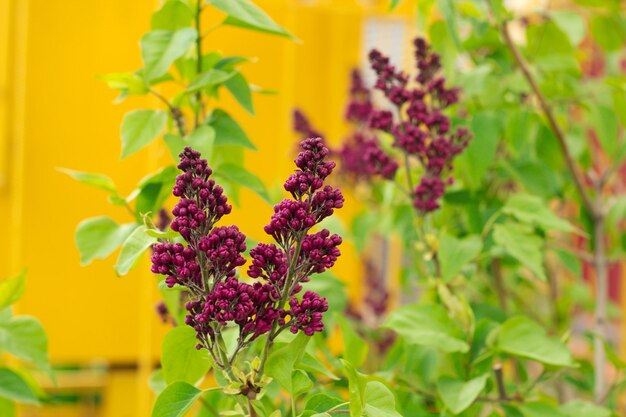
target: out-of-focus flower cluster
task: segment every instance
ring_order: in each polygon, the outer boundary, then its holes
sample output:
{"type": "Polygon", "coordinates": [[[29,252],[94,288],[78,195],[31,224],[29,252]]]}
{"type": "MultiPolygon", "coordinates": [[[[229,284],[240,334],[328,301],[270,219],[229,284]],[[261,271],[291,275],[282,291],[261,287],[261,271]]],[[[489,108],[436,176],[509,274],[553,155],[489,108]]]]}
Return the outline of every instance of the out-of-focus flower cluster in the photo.
{"type": "MultiPolygon", "coordinates": [[[[376,176],[391,180],[395,177],[399,165],[393,157],[383,149],[378,136],[381,131],[394,137],[392,146],[404,153],[409,161],[416,160],[423,167],[419,184],[410,191],[415,209],[423,215],[440,208],[440,200],[446,188],[453,180],[450,174],[454,158],[466,148],[471,138],[469,131],[462,127],[452,129],[450,120],[444,111],[459,100],[459,89],[447,87],[445,78],[440,74],[441,67],[440,58],[423,39],[417,38],[414,42],[415,51],[416,75],[412,78],[391,64],[389,58],[375,49],[370,52],[369,59],[376,76],[374,88],[380,90],[391,105],[390,109],[378,109],[373,105],[371,92],[364,83],[358,71],[353,71],[351,77],[350,96],[345,115],[346,120],[355,126],[353,131],[338,150],[334,151],[340,160],[340,171],[347,180],[369,182],[376,176]]],[[[316,131],[303,113],[297,109],[294,113],[294,129],[304,135],[316,131]]]]}
{"type": "Polygon", "coordinates": [[[459,91],[455,88],[447,88],[445,79],[440,73],[441,66],[439,56],[433,52],[424,39],[419,38],[414,41],[417,74],[412,83],[408,74],[395,68],[386,56],[376,50],[371,51],[369,57],[372,68],[377,76],[375,88],[381,90],[395,109],[395,113],[388,110],[373,110],[368,121],[369,127],[389,133],[394,137],[393,146],[401,150],[410,157],[416,158],[421,164],[424,170],[420,183],[414,188],[414,206],[421,213],[429,213],[439,208],[439,201],[445,191],[445,187],[453,181],[449,174],[454,158],[466,148],[471,138],[469,131],[462,127],[452,131],[449,117],[444,114],[444,110],[458,101],[459,91]]]}
{"type": "Polygon", "coordinates": [[[239,340],[245,344],[270,331],[277,332],[288,328],[294,333],[301,331],[308,335],[323,329],[322,314],[329,308],[326,300],[308,290],[300,300],[297,296],[302,288],[301,283],[308,281],[310,276],[333,266],[339,255],[340,237],[325,230],[309,235],[310,229],[343,205],[343,197],[340,191],[323,183],[335,166],[334,162],[325,160],[329,152],[319,138],[302,141],[302,150],[295,162],[299,169],[285,182],[285,189],[291,193],[293,199],[286,199],[274,207],[274,213],[264,230],[275,239],[276,244],[261,243],[250,251],[252,262],[247,275],[255,281],[251,284],[237,279],[237,268],[245,265],[246,237],[235,225],[215,227],[216,223],[232,210],[223,191],[210,177],[212,173],[206,162],[197,151],[185,147],[178,167],[182,172],[177,178],[172,193],[180,199],[171,213],[175,216],[169,227],[181,235],[185,243],[161,242],[153,245],[152,272],[165,275],[166,286],[180,285],[188,289],[190,300],[186,304],[186,324],[194,328],[200,342],[196,348],[205,348],[212,352],[216,342],[215,335],[232,322],[239,327],[239,340]]]}

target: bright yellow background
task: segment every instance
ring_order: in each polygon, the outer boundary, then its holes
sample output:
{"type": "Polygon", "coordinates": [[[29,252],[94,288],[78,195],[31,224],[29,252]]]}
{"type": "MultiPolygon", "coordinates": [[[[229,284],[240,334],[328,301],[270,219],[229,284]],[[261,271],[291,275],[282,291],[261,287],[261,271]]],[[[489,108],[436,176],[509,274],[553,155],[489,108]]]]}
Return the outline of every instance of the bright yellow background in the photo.
{"type": "MultiPolygon", "coordinates": [[[[51,360],[54,364],[89,367],[98,362],[111,367],[111,372],[78,374],[61,377],[60,389],[69,392],[93,389],[102,393],[102,406],[95,415],[64,408],[29,411],[30,415],[138,417],[148,416],[152,399],[146,381],[157,359],[164,327],[153,312],[156,296],[155,281],[145,262],[124,278],[115,277],[112,267],[115,257],[81,268],[72,235],[79,220],[105,214],[124,222],[129,221],[126,211],[108,204],[104,192],[81,185],[55,170],[59,167],[107,174],[113,178],[123,194],[129,193],[143,176],[155,170],[168,158],[162,144],[156,144],[121,162],[119,127],[123,114],[131,109],[160,106],[152,99],[131,97],[119,105],[111,104],[116,95],[96,77],[110,72],[133,71],[141,66],[138,40],[149,28],[150,15],[157,5],[156,0],[0,0],[0,218],[9,237],[0,251],[0,276],[10,276],[28,267],[27,294],[18,307],[20,313],[36,315],[43,323],[49,335],[51,360]]],[[[383,6],[374,0],[370,8],[352,0],[320,1],[258,0],[257,4],[303,41],[300,45],[281,38],[225,27],[210,34],[204,42],[205,51],[219,49],[225,54],[258,57],[258,62],[246,65],[244,72],[252,84],[280,91],[278,95],[255,96],[256,117],[243,113],[227,93],[220,105],[231,111],[260,150],[247,153],[246,165],[270,186],[281,183],[291,171],[295,136],[291,130],[291,112],[295,105],[302,108],[333,142],[341,139],[346,127],[342,121],[350,70],[363,59],[363,23],[368,19],[384,19],[391,25],[414,26],[403,15],[383,13],[383,6]]],[[[262,227],[269,218],[272,208],[255,196],[244,192],[241,205],[229,219],[254,238],[263,238],[262,227]]],[[[344,280],[359,275],[354,251],[346,244],[335,272],[344,280]]],[[[206,12],[205,28],[224,17],[210,10],[206,12]]],[[[354,203],[348,197],[344,217],[354,211],[354,203]]],[[[359,285],[350,285],[351,296],[358,297],[359,285]]]]}

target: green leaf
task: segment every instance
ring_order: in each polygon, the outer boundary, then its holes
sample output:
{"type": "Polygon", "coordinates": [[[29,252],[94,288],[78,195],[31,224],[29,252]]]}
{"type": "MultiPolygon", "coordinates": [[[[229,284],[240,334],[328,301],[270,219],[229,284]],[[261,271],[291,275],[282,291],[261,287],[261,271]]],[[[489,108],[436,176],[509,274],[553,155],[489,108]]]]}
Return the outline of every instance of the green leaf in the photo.
{"type": "Polygon", "coordinates": [[[187,50],[192,46],[197,37],[196,30],[192,28],[184,28],[173,31],[171,30],[154,30],[145,34],[140,41],[142,58],[145,66],[145,70],[144,75],[145,79],[150,80],[157,78],[167,73],[172,63],[177,59],[184,55],[187,50]]]}
{"type": "Polygon", "coordinates": [[[122,148],[121,158],[125,158],[144,148],[158,136],[164,128],[167,120],[167,112],[156,110],[136,110],[130,112],[125,115],[121,126],[122,148]]]}
{"type": "Polygon", "coordinates": [[[147,228],[143,225],[136,228],[130,235],[123,244],[121,250],[114,268],[118,276],[126,275],[134,265],[138,259],[152,244],[156,243],[157,239],[147,234],[147,228]]]}
{"type": "Polygon", "coordinates": [[[213,127],[206,125],[201,125],[184,139],[185,144],[197,151],[201,153],[203,159],[211,161],[216,134],[215,130],[213,127]]]}
{"type": "Polygon", "coordinates": [[[612,16],[596,15],[591,18],[590,29],[593,39],[598,43],[603,50],[608,51],[615,51],[621,49],[624,43],[625,33],[624,28],[619,16],[612,16]]]}
{"type": "Polygon", "coordinates": [[[576,12],[564,10],[559,10],[555,11],[551,11],[549,15],[563,33],[564,31],[572,45],[576,46],[585,38],[585,22],[583,16],[576,12]]]}
{"type": "Polygon", "coordinates": [[[304,353],[305,348],[311,338],[301,332],[288,344],[273,351],[267,360],[265,367],[267,375],[275,379],[283,387],[290,392],[293,390],[293,380],[292,376],[296,364],[299,363],[304,353]]]}
{"type": "Polygon", "coordinates": [[[215,176],[224,178],[228,180],[241,185],[251,190],[256,193],[267,202],[270,203],[271,201],[264,184],[256,175],[248,171],[243,167],[228,163],[221,165],[214,172],[215,176]]]}
{"type": "Polygon", "coordinates": [[[333,397],[325,393],[314,394],[311,398],[309,398],[306,404],[306,410],[310,410],[318,412],[325,412],[338,405],[344,403],[343,399],[339,397],[333,397]]]}
{"type": "Polygon", "coordinates": [[[344,351],[343,352],[343,358],[357,368],[363,365],[367,356],[368,350],[368,346],[365,342],[353,329],[350,322],[344,317],[338,314],[335,315],[340,327],[343,340],[344,351]]]}
{"type": "Polygon", "coordinates": [[[186,91],[189,92],[193,92],[201,89],[214,87],[224,83],[231,78],[238,74],[236,71],[224,71],[215,69],[211,69],[207,71],[198,75],[196,79],[189,85],[186,91]]]}
{"type": "Polygon", "coordinates": [[[467,352],[470,348],[460,335],[454,324],[443,308],[437,305],[421,305],[415,304],[400,307],[391,314],[385,322],[383,327],[392,330],[402,336],[408,343],[425,346],[433,347],[445,352],[467,352]]]}
{"type": "Polygon", "coordinates": [[[164,377],[163,373],[163,369],[155,369],[152,373],[149,379],[148,383],[152,391],[157,395],[161,393],[167,386],[164,377]]]}
{"type": "Polygon", "coordinates": [[[548,337],[543,327],[526,317],[518,316],[510,319],[503,323],[499,330],[497,338],[496,346],[498,350],[515,356],[527,358],[549,365],[561,367],[570,367],[574,366],[574,361],[569,351],[565,345],[559,341],[548,337]]]}
{"type": "Polygon", "coordinates": [[[312,389],[314,385],[312,380],[310,379],[305,371],[296,369],[292,375],[292,387],[291,396],[297,397],[306,392],[312,389]]]}
{"type": "Polygon", "coordinates": [[[253,105],[251,91],[248,83],[244,76],[240,73],[236,73],[233,77],[229,78],[224,84],[225,86],[231,93],[242,107],[251,114],[254,115],[255,113],[253,105]]]}
{"type": "Polygon", "coordinates": [[[345,375],[348,377],[349,385],[349,395],[350,417],[360,417],[363,415],[364,407],[364,401],[366,378],[361,374],[348,362],[340,358],[345,375]]]}
{"type": "Polygon", "coordinates": [[[208,123],[214,128],[216,133],[215,142],[216,145],[232,145],[244,147],[253,150],[257,149],[237,122],[226,112],[220,109],[215,109],[212,113],[208,123]]]}
{"type": "Polygon", "coordinates": [[[84,184],[113,193],[117,193],[116,187],[112,179],[102,174],[97,173],[81,172],[63,168],[58,168],[57,170],[70,176],[76,180],[84,184]]]}
{"type": "Polygon", "coordinates": [[[449,33],[454,45],[457,49],[461,49],[461,44],[458,31],[456,19],[457,14],[455,10],[455,5],[453,0],[437,0],[436,2],[438,8],[442,14],[449,33]]]}
{"type": "Polygon", "coordinates": [[[589,402],[580,399],[576,399],[560,406],[560,410],[564,417],[611,417],[611,411],[604,407],[599,406],[589,402]]]}
{"type": "Polygon", "coordinates": [[[38,404],[38,401],[35,395],[29,386],[20,375],[8,368],[2,367],[0,370],[0,398],[3,398],[16,401],[20,403],[31,404],[38,404]]]}
{"type": "Polygon", "coordinates": [[[482,242],[479,236],[469,236],[463,239],[458,239],[448,234],[444,234],[440,241],[439,252],[439,257],[441,265],[441,269],[442,279],[449,280],[457,276],[462,270],[464,266],[478,256],[482,248],[482,242]]]}
{"type": "Polygon", "coordinates": [[[543,240],[539,237],[533,234],[532,230],[529,226],[516,223],[495,224],[493,233],[494,241],[506,251],[510,255],[531,270],[536,276],[545,281],[546,277],[543,262],[543,240]]]}
{"type": "Polygon", "coordinates": [[[26,275],[25,271],[16,277],[0,280],[0,310],[6,307],[11,305],[17,301],[23,296],[25,289],[26,275]]]}
{"type": "Polygon", "coordinates": [[[563,417],[563,414],[554,406],[548,403],[544,402],[534,401],[536,402],[529,402],[522,404],[518,406],[524,417],[563,417]]]}
{"type": "Polygon", "coordinates": [[[188,410],[192,407],[202,391],[187,383],[182,381],[177,381],[167,386],[159,395],[156,400],[151,416],[154,417],[181,417],[185,415],[188,410]]]}
{"type": "Polygon", "coordinates": [[[296,368],[304,370],[308,372],[321,374],[331,379],[336,380],[340,380],[337,376],[326,368],[321,362],[321,361],[309,353],[305,352],[302,358],[298,364],[297,364],[296,368]]]}
{"type": "Polygon", "coordinates": [[[366,384],[364,394],[364,411],[366,416],[371,417],[403,417],[396,411],[395,400],[393,393],[382,383],[378,381],[371,381],[366,384]]]}
{"type": "Polygon", "coordinates": [[[197,341],[195,332],[191,327],[185,326],[179,326],[169,331],[164,337],[162,346],[161,361],[165,382],[169,384],[178,381],[183,381],[193,385],[203,378],[210,368],[211,363],[206,350],[200,350],[196,349],[197,341]]]}
{"type": "Polygon", "coordinates": [[[89,264],[95,259],[103,259],[107,257],[121,245],[135,228],[136,224],[134,223],[119,225],[112,219],[108,217],[97,217],[84,220],[78,225],[75,234],[75,242],[80,254],[80,262],[83,266],[89,264]]]}
{"type": "Polygon", "coordinates": [[[140,95],[145,94],[149,91],[149,89],[144,80],[136,73],[126,72],[128,73],[111,73],[100,76],[99,79],[103,80],[108,86],[108,87],[119,91],[126,95],[132,94],[136,94],[140,95]]]}
{"type": "Polygon", "coordinates": [[[521,222],[536,226],[546,231],[555,230],[565,232],[574,232],[578,230],[572,224],[553,213],[543,202],[539,197],[523,193],[516,193],[509,198],[502,210],[505,213],[511,215],[521,222]]]}
{"type": "Polygon", "coordinates": [[[596,104],[591,107],[591,114],[596,132],[603,149],[608,156],[616,155],[619,144],[618,137],[618,120],[616,115],[612,108],[600,104],[596,104]]]}
{"type": "Polygon", "coordinates": [[[486,374],[467,381],[464,381],[446,376],[439,378],[437,385],[438,392],[446,407],[454,414],[459,414],[469,407],[476,399],[485,386],[488,378],[488,374],[486,374]]]}
{"type": "Polygon", "coordinates": [[[165,143],[172,157],[175,161],[179,161],[179,155],[183,150],[186,145],[184,139],[180,136],[176,134],[166,133],[163,137],[165,143]]]}
{"type": "Polygon", "coordinates": [[[5,322],[0,322],[0,351],[5,351],[23,360],[32,362],[41,370],[50,373],[51,371],[48,360],[48,341],[47,336],[43,327],[38,320],[33,317],[25,316],[19,316],[5,322]]]}
{"type": "Polygon", "coordinates": [[[135,208],[140,220],[142,215],[149,213],[155,214],[162,209],[165,202],[170,195],[179,171],[173,166],[168,166],[143,178],[138,185],[139,192],[136,197],[135,208]]]}
{"type": "Polygon", "coordinates": [[[249,0],[210,0],[207,2],[228,15],[224,22],[224,24],[276,35],[295,39],[290,33],[276,23],[264,12],[249,0]]]}
{"type": "Polygon", "coordinates": [[[479,186],[483,178],[494,161],[501,133],[501,118],[492,112],[479,112],[472,118],[471,131],[474,136],[462,156],[463,162],[467,168],[466,180],[475,187],[479,186]]]}
{"type": "Polygon", "coordinates": [[[168,30],[172,31],[191,26],[193,22],[194,13],[188,3],[180,0],[167,0],[157,12],[153,14],[151,21],[151,28],[154,30],[168,30]]]}
{"type": "Polygon", "coordinates": [[[568,37],[555,22],[549,21],[545,23],[529,25],[527,29],[527,50],[535,57],[541,57],[557,55],[571,55],[573,52],[573,47],[568,37]]]}

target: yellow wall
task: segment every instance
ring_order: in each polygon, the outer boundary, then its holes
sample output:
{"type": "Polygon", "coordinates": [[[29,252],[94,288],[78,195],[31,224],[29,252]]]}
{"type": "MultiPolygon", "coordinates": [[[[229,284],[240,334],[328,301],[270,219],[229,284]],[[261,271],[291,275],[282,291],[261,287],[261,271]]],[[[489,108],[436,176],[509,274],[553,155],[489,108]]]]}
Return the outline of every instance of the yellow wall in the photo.
{"type": "MultiPolygon", "coordinates": [[[[112,103],[115,96],[96,76],[116,71],[131,71],[141,66],[138,39],[149,27],[149,17],[156,4],[156,0],[75,0],[55,1],[33,0],[0,0],[0,217],[11,237],[0,250],[0,276],[12,275],[27,267],[29,279],[26,296],[19,306],[20,313],[39,316],[49,334],[51,358],[54,363],[85,365],[97,360],[120,366],[139,366],[139,373],[118,373],[106,381],[105,408],[106,416],[148,416],[151,398],[145,381],[153,362],[157,359],[163,328],[152,311],[156,297],[155,278],[149,274],[146,262],[124,278],[115,278],[112,268],[113,260],[99,261],[81,269],[73,240],[74,228],[84,218],[106,214],[120,221],[129,221],[124,210],[109,205],[103,192],[83,186],[54,170],[59,167],[110,174],[123,194],[130,192],[137,181],[167,158],[163,146],[156,144],[124,161],[120,161],[119,124],[124,113],[135,108],[159,106],[152,100],[134,97],[115,107],[112,103]]],[[[291,130],[291,110],[300,105],[333,140],[339,140],[346,129],[341,120],[350,69],[359,63],[362,19],[368,12],[351,0],[300,2],[293,0],[267,0],[255,2],[303,41],[300,45],[278,38],[225,27],[210,34],[205,41],[205,48],[260,58],[243,70],[253,84],[280,91],[278,95],[255,96],[256,117],[243,113],[225,93],[222,104],[240,121],[260,151],[247,154],[247,166],[271,186],[282,182],[291,171],[295,137],[291,130]]],[[[271,207],[250,193],[242,194],[242,207],[236,208],[229,220],[237,223],[253,238],[264,239],[262,227],[270,217],[271,207]]],[[[335,271],[346,281],[359,267],[353,250],[347,245],[335,271]]],[[[206,26],[222,18],[217,12],[207,16],[206,26]]],[[[344,213],[354,212],[356,204],[348,199],[344,213]]],[[[351,295],[358,295],[359,285],[350,286],[351,295]]]]}

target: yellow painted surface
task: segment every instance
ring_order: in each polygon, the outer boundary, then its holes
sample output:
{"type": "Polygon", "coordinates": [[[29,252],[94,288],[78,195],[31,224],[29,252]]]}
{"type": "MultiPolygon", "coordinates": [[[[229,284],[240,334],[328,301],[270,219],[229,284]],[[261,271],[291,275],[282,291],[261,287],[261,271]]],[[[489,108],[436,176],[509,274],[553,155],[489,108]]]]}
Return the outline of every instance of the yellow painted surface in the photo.
{"type": "MultiPolygon", "coordinates": [[[[159,142],[121,162],[119,128],[123,114],[132,109],[160,106],[152,99],[132,97],[117,106],[112,104],[116,94],[97,79],[98,75],[116,71],[131,71],[141,66],[138,38],[149,29],[149,17],[156,4],[155,0],[75,0],[55,1],[33,0],[0,0],[0,214],[11,237],[0,252],[0,277],[15,274],[27,266],[29,279],[26,296],[19,306],[20,313],[37,315],[49,333],[51,358],[54,363],[87,366],[94,361],[137,366],[139,371],[113,371],[102,388],[103,404],[97,416],[148,416],[152,397],[147,386],[148,373],[159,354],[160,341],[165,329],[152,311],[158,295],[146,260],[126,277],[116,278],[112,268],[115,256],[81,268],[72,235],[78,222],[89,217],[107,215],[121,222],[129,221],[126,211],[108,204],[104,192],[81,185],[55,169],[59,167],[105,173],[113,178],[122,194],[128,194],[138,181],[170,158],[159,142]]],[[[203,43],[206,50],[219,49],[225,54],[258,57],[258,62],[247,64],[243,71],[251,83],[280,92],[276,95],[255,95],[256,116],[247,115],[225,91],[220,104],[240,122],[260,150],[246,153],[246,167],[259,175],[268,186],[280,185],[292,170],[296,136],[291,131],[291,112],[295,105],[304,109],[333,143],[342,139],[347,130],[342,118],[350,70],[361,61],[362,20],[371,12],[352,0],[310,2],[291,0],[258,0],[260,6],[303,41],[300,45],[281,38],[225,27],[209,34],[203,43]]],[[[236,207],[227,221],[239,224],[243,231],[255,239],[267,239],[262,229],[273,209],[256,196],[243,191],[241,207],[236,207]]],[[[359,265],[353,248],[346,244],[335,271],[344,281],[358,276],[359,265]]],[[[357,207],[349,195],[342,216],[347,220],[357,207]]],[[[43,416],[70,416],[75,414],[50,408],[43,416]]],[[[208,27],[223,17],[212,11],[204,23],[208,27]]],[[[359,284],[351,281],[350,294],[356,298],[360,293],[359,284]]]]}

